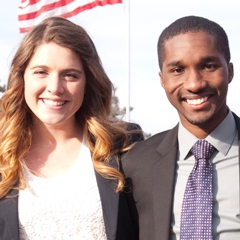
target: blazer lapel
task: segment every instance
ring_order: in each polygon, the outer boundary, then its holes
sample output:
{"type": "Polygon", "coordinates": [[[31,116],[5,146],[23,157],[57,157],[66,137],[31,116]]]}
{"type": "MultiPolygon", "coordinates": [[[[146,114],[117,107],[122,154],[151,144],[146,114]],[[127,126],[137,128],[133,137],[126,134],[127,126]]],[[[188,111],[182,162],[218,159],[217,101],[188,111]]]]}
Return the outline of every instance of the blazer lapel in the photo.
{"type": "Polygon", "coordinates": [[[115,192],[115,188],[116,186],[114,181],[103,178],[100,174],[95,171],[96,177],[97,182],[100,195],[100,197],[102,205],[103,215],[105,226],[107,238],[109,240],[114,240],[116,239],[117,229],[118,206],[119,206],[119,196],[120,195],[115,192]]]}
{"type": "Polygon", "coordinates": [[[235,119],[236,124],[238,131],[238,138],[239,152],[239,161],[240,159],[240,119],[234,112],[233,115],[235,119]]]}
{"type": "Polygon", "coordinates": [[[159,160],[155,162],[152,166],[152,177],[153,189],[156,189],[153,193],[153,202],[154,216],[153,223],[155,226],[155,238],[153,239],[164,240],[169,239],[170,230],[171,228],[172,207],[173,199],[176,162],[177,156],[178,142],[177,137],[178,129],[178,125],[168,132],[156,150],[159,154],[159,160]]]}
{"type": "Polygon", "coordinates": [[[0,239],[5,240],[19,240],[19,230],[18,209],[18,190],[14,189],[9,192],[8,196],[0,200],[0,239]]]}
{"type": "MultiPolygon", "coordinates": [[[[119,199],[119,195],[115,191],[115,186],[113,181],[105,179],[99,174],[95,171],[100,197],[102,204],[103,214],[106,231],[107,237],[108,240],[115,240],[117,232],[117,222],[119,199]]],[[[16,189],[10,191],[7,198],[6,197],[0,200],[0,240],[19,240],[19,231],[18,208],[18,190],[14,190],[16,189]]]]}
{"type": "MultiPolygon", "coordinates": [[[[237,115],[233,113],[233,115],[235,119],[236,124],[238,131],[238,139],[239,153],[238,152],[239,160],[239,180],[240,178],[240,119],[237,115]]],[[[240,220],[240,180],[239,182],[239,214],[238,212],[237,216],[240,220]]]]}

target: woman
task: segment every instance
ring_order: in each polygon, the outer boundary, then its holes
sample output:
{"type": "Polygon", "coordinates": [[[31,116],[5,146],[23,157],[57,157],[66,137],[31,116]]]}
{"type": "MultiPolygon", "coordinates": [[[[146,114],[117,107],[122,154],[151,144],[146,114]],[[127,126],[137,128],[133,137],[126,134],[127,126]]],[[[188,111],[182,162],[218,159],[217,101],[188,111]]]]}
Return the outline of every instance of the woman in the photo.
{"type": "Polygon", "coordinates": [[[26,35],[12,61],[7,90],[1,99],[0,132],[0,240],[19,239],[111,239],[132,240],[138,238],[138,227],[137,216],[134,204],[130,191],[124,187],[124,180],[119,160],[120,155],[131,147],[135,141],[142,140],[142,135],[136,125],[110,121],[109,116],[113,86],[103,69],[94,44],[84,29],[65,19],[57,17],[53,17],[45,20],[26,35]]]}

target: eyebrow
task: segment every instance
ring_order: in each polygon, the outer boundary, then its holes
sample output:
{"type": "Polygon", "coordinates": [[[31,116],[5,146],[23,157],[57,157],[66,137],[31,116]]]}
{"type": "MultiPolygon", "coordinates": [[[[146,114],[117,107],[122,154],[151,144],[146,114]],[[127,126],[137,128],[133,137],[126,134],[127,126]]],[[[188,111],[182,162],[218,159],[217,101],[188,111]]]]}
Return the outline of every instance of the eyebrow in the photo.
{"type": "Polygon", "coordinates": [[[82,71],[75,68],[66,68],[68,69],[63,69],[62,72],[67,72],[72,71],[77,72],[81,74],[85,71],[82,71]]]}
{"type": "MultiPolygon", "coordinates": [[[[72,71],[80,73],[80,74],[84,72],[80,70],[75,68],[67,68],[62,70],[61,71],[61,72],[65,72],[72,71]]],[[[49,69],[49,67],[45,65],[37,65],[32,67],[31,66],[30,70],[33,70],[37,68],[44,68],[49,69]]]]}
{"type": "Polygon", "coordinates": [[[49,68],[47,66],[43,65],[36,65],[32,67],[31,66],[30,70],[33,70],[37,68],[49,68]]]}
{"type": "Polygon", "coordinates": [[[199,60],[202,62],[206,62],[219,61],[219,57],[213,56],[205,56],[207,57],[203,57],[199,60]]]}
{"type": "MultiPolygon", "coordinates": [[[[201,58],[200,57],[200,62],[211,62],[215,61],[213,62],[219,61],[219,57],[213,56],[206,56],[201,58]]],[[[182,61],[173,61],[167,64],[168,67],[181,66],[183,64],[182,61]]]]}
{"type": "Polygon", "coordinates": [[[166,65],[170,67],[177,66],[181,65],[181,61],[173,61],[169,63],[166,65]]]}

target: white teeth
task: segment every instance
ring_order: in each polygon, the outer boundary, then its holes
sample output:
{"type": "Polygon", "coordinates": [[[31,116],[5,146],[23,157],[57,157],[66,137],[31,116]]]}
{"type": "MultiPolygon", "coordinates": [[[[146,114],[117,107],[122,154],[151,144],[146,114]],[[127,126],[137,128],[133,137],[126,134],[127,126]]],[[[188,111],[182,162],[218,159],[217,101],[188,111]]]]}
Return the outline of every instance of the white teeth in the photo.
{"type": "Polygon", "coordinates": [[[46,105],[51,106],[60,106],[64,105],[65,101],[55,101],[47,99],[44,99],[43,101],[46,105]]]}
{"type": "Polygon", "coordinates": [[[191,105],[198,105],[202,103],[207,101],[208,97],[202,97],[204,98],[194,99],[186,99],[187,103],[191,105]]]}

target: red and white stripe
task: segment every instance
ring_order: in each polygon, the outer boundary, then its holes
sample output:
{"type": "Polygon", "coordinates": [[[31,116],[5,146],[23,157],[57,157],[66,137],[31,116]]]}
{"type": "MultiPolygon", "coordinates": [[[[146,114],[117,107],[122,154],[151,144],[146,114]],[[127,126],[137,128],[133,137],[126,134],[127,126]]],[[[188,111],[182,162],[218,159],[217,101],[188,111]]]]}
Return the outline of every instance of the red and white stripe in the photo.
{"type": "Polygon", "coordinates": [[[113,4],[122,3],[122,0],[22,0],[18,8],[18,22],[20,33],[26,32],[30,30],[34,26],[40,23],[42,20],[52,16],[60,16],[66,18],[71,17],[85,10],[90,9],[96,6],[103,6],[109,4],[113,4]]]}

